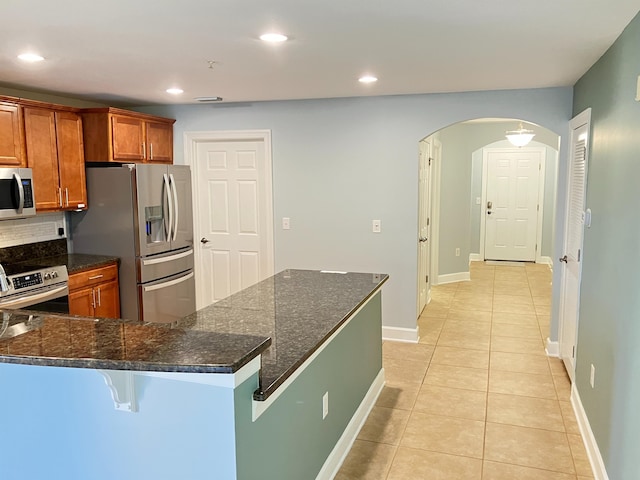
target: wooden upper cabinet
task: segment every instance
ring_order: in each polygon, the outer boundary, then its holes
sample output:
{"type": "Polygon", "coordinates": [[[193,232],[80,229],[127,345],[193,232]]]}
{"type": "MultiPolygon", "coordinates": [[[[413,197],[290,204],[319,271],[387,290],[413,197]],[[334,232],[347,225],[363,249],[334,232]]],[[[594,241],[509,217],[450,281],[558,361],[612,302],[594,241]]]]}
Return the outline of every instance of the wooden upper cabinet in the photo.
{"type": "Polygon", "coordinates": [[[173,124],[153,122],[146,122],[146,134],[148,155],[147,156],[148,161],[156,163],[166,163],[171,164],[173,161],[173,124]]]}
{"type": "Polygon", "coordinates": [[[173,163],[173,125],[174,120],[110,107],[108,108],[94,108],[82,110],[85,152],[85,162],[148,163],[173,163]]]}
{"type": "Polygon", "coordinates": [[[59,173],[61,193],[63,197],[63,208],[68,209],[83,209],[87,207],[87,198],[83,140],[82,122],[79,114],[73,112],[55,111],[57,145],[59,164],[59,173]]]}
{"type": "Polygon", "coordinates": [[[27,153],[27,166],[33,170],[33,185],[36,204],[36,210],[54,210],[62,208],[59,178],[55,123],[55,111],[40,108],[24,107],[24,112],[26,147],[27,153]]]}
{"type": "Polygon", "coordinates": [[[24,152],[24,138],[22,114],[22,108],[18,105],[0,103],[0,166],[15,166],[24,167],[26,163],[24,152]]]}
{"type": "Polygon", "coordinates": [[[81,117],[73,111],[58,111],[54,109],[24,106],[24,116],[27,164],[33,171],[34,190],[37,210],[46,211],[86,208],[87,197],[84,164],[81,117]]]}
{"type": "Polygon", "coordinates": [[[112,157],[114,161],[122,161],[127,162],[144,161],[146,157],[145,134],[144,123],[141,119],[118,115],[111,115],[112,141],[112,157]]]}

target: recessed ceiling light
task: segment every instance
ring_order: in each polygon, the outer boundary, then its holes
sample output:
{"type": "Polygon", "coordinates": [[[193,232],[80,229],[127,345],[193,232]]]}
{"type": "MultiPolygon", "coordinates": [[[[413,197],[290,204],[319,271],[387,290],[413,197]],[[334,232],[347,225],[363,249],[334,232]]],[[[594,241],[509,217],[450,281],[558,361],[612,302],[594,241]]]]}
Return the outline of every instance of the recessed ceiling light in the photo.
{"type": "Polygon", "coordinates": [[[368,75],[366,75],[359,78],[359,82],[367,84],[369,83],[373,83],[378,81],[378,78],[374,76],[368,75]]]}
{"type": "Polygon", "coordinates": [[[33,53],[25,53],[18,55],[18,58],[23,61],[31,63],[39,62],[45,60],[43,59],[45,58],[40,55],[33,53]]]}
{"type": "Polygon", "coordinates": [[[263,41],[271,43],[279,43],[288,40],[288,36],[278,33],[266,33],[262,35],[259,38],[263,41]]]}
{"type": "Polygon", "coordinates": [[[178,95],[184,93],[183,89],[175,87],[174,87],[166,89],[166,92],[173,95],[178,95]]]}

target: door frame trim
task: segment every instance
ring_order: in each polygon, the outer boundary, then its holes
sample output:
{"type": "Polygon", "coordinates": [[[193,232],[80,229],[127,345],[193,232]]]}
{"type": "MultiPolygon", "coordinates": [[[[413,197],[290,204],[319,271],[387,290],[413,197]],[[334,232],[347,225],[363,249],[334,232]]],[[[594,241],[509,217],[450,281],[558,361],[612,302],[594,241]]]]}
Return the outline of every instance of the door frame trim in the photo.
{"type": "MultiPolygon", "coordinates": [[[[265,191],[264,198],[269,200],[265,206],[266,221],[267,263],[266,278],[274,274],[275,255],[274,244],[273,170],[271,138],[271,129],[263,130],[232,130],[210,131],[185,131],[183,135],[185,165],[191,166],[193,207],[194,229],[200,216],[201,210],[199,199],[199,188],[196,179],[198,178],[197,149],[199,143],[211,142],[258,141],[264,144],[266,178],[265,179],[265,191]]],[[[196,303],[198,310],[207,305],[201,305],[204,295],[202,282],[196,281],[196,303]]],[[[200,248],[195,248],[198,239],[194,238],[194,253],[196,280],[198,279],[198,265],[201,265],[201,257],[200,248]]]]}
{"type": "Polygon", "coordinates": [[[546,170],[546,146],[535,146],[533,147],[510,148],[490,147],[482,148],[482,181],[480,232],[480,243],[479,247],[482,260],[486,260],[485,247],[486,223],[487,184],[488,174],[488,153],[492,152],[499,153],[521,152],[525,150],[541,152],[541,164],[538,175],[538,204],[541,208],[538,210],[536,231],[536,244],[538,247],[535,252],[535,263],[542,263],[542,238],[544,207],[544,194],[546,170]]]}

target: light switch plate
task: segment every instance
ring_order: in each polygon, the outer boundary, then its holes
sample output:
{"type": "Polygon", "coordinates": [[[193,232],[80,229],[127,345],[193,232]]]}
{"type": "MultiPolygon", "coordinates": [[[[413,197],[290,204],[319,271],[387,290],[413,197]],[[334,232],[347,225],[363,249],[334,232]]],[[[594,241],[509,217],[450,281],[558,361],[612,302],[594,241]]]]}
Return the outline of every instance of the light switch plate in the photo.
{"type": "Polygon", "coordinates": [[[282,220],[282,229],[285,230],[289,230],[290,228],[290,218],[288,217],[283,217],[282,220]]]}
{"type": "Polygon", "coordinates": [[[373,220],[372,223],[372,231],[375,233],[380,233],[381,231],[381,221],[379,220],[373,220]]]}

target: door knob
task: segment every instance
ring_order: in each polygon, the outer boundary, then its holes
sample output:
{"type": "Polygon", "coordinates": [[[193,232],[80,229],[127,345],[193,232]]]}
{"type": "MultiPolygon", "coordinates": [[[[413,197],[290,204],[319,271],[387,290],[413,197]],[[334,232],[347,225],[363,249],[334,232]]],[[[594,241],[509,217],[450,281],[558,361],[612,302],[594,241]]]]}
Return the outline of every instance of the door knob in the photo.
{"type": "Polygon", "coordinates": [[[427,237],[419,237],[419,241],[421,242],[425,242],[427,241],[427,237]]]}
{"type": "Polygon", "coordinates": [[[567,255],[562,256],[564,257],[559,258],[560,263],[561,262],[568,263],[568,260],[567,255]]]}
{"type": "Polygon", "coordinates": [[[204,237],[199,241],[203,244],[209,243],[209,240],[204,237]]]}

